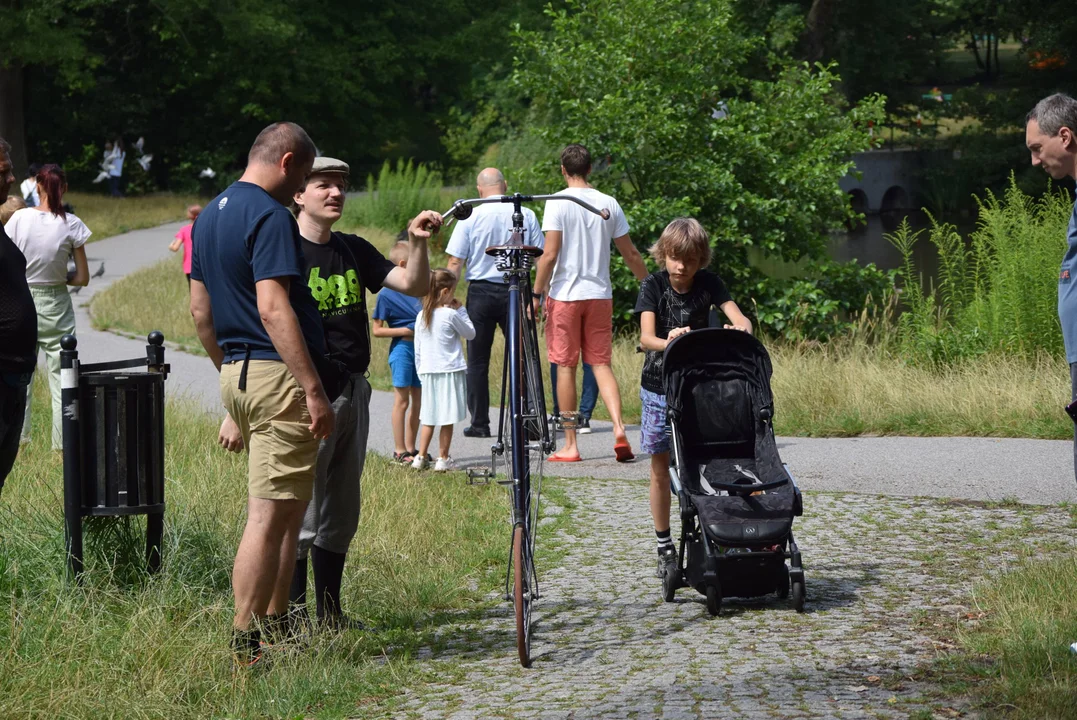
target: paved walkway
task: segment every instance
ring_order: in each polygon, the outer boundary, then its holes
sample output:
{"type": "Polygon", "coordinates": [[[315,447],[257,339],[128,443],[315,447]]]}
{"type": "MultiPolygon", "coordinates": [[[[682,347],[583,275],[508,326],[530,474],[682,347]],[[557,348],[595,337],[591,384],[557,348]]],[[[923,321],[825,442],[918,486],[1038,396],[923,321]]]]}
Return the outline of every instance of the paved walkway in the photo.
{"type": "MultiPolygon", "coordinates": [[[[841,439],[779,438],[779,452],[805,490],[849,491],[884,495],[950,497],[986,501],[1017,500],[1024,503],[1045,504],[1077,501],[1077,484],[1074,480],[1072,445],[1069,441],[971,438],[922,438],[888,437],[841,439]]],[[[168,244],[181,223],[133,232],[91,244],[86,248],[92,272],[104,261],[107,271],[75,297],[80,357],[86,362],[144,355],[144,341],[93,330],[85,305],[93,295],[124,275],[169,256],[168,244]]],[[[579,437],[584,462],[547,466],[560,477],[614,478],[644,480],[649,475],[647,458],[626,465],[613,461],[611,424],[596,421],[594,434],[579,437]]],[[[210,412],[220,412],[217,373],[207,358],[172,350],[166,356],[173,369],[168,381],[170,398],[186,398],[210,412]]],[[[454,436],[453,454],[462,465],[489,464],[489,441],[465,438],[459,425],[454,436]]],[[[387,455],[394,449],[389,422],[373,422],[369,447],[387,455]]],[[[388,419],[393,399],[389,392],[374,392],[371,409],[372,417],[388,419]]],[[[632,442],[638,443],[638,426],[629,429],[632,442]]]]}

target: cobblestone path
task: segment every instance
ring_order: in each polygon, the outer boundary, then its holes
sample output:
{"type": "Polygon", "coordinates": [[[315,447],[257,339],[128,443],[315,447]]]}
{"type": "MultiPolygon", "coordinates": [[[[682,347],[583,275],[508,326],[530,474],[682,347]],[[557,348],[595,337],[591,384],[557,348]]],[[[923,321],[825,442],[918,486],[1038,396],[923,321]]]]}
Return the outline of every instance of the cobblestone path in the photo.
{"type": "Polygon", "coordinates": [[[433,668],[443,662],[445,683],[421,685],[394,706],[395,717],[450,718],[948,718],[968,714],[969,700],[944,696],[920,674],[949,644],[931,636],[932,625],[967,618],[973,583],[1027,558],[1071,549],[1075,538],[1065,511],[1025,506],[992,507],[852,494],[807,494],[804,515],[793,527],[804,556],[808,591],[807,613],[799,615],[777,598],[748,601],[725,600],[720,618],[709,617],[700,594],[682,588],[673,604],[660,601],[660,582],[653,577],[655,554],[647,507],[647,485],[638,482],[585,480],[561,483],[574,505],[569,528],[539,538],[541,543],[560,546],[559,558],[539,576],[543,595],[537,606],[533,668],[524,671],[516,662],[511,604],[501,603],[479,623],[444,627],[438,649],[428,651],[433,668]]]}

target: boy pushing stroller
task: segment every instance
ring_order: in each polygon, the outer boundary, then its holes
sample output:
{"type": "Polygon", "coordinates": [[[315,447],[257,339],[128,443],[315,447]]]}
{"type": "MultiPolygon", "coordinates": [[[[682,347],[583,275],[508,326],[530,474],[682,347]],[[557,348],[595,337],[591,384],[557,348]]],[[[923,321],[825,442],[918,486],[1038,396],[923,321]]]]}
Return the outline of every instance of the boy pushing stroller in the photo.
{"type": "Polygon", "coordinates": [[[803,610],[804,576],[791,528],[793,517],[801,514],[801,495],[778,455],[772,428],[773,406],[769,382],[772,367],[765,348],[751,336],[751,324],[729,296],[718,276],[704,269],[709,259],[708,236],[696,220],[679,219],[669,225],[651,252],[666,269],[650,275],[642,286],[636,308],[641,321],[641,345],[649,351],[641,382],[643,450],[652,453],[650,502],[658,543],[658,575],[662,578],[664,600],[672,601],[677,588],[688,585],[705,595],[709,612],[718,614],[723,596],[752,597],[773,593],[786,598],[792,588],[794,608],[803,610]],[[669,534],[670,485],[678,496],[682,526],[679,549],[669,534]],[[730,322],[724,329],[706,328],[710,305],[718,305],[730,322]]]}

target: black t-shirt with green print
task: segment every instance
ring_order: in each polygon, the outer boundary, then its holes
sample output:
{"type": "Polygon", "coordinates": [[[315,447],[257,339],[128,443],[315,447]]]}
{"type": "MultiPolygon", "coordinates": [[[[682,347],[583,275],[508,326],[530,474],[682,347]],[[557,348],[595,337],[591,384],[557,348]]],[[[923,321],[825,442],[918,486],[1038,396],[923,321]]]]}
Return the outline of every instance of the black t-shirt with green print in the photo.
{"type": "Polygon", "coordinates": [[[346,364],[351,373],[362,373],[367,370],[370,359],[369,321],[366,305],[365,292],[377,293],[381,289],[383,280],[395,266],[366,240],[356,235],[333,232],[327,244],[312,243],[304,238],[302,243],[305,279],[322,318],[328,354],[346,364]]]}

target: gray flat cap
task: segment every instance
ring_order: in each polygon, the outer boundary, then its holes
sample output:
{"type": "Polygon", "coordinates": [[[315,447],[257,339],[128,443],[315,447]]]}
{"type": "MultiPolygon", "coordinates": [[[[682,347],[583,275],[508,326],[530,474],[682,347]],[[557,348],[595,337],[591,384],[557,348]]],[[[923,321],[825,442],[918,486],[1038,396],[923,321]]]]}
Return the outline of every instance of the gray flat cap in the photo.
{"type": "Polygon", "coordinates": [[[348,175],[350,174],[350,169],[348,164],[340,160],[333,158],[321,156],[315,158],[310,174],[331,173],[338,173],[348,175]]]}

